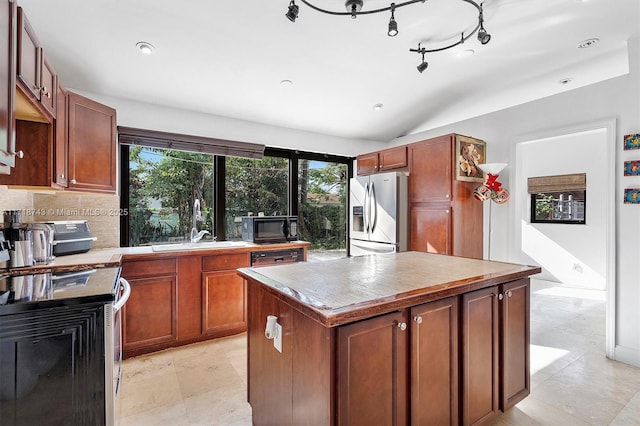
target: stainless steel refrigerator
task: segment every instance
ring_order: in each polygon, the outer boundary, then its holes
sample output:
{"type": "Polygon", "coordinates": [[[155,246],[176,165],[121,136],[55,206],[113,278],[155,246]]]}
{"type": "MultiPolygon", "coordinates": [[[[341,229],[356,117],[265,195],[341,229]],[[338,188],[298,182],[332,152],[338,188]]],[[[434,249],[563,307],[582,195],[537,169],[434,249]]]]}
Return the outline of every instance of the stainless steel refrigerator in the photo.
{"type": "Polygon", "coordinates": [[[372,254],[393,253],[407,250],[408,238],[408,174],[392,172],[352,178],[350,184],[350,255],[357,256],[372,254]]]}

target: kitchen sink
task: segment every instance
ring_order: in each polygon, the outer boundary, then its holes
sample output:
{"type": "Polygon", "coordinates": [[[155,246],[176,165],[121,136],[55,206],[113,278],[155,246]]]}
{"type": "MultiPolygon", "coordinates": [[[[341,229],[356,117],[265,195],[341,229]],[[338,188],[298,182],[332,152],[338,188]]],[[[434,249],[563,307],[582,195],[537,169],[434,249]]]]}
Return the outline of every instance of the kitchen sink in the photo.
{"type": "Polygon", "coordinates": [[[192,250],[213,249],[218,248],[241,247],[246,247],[249,243],[242,241],[207,241],[209,242],[187,243],[170,244],[152,245],[151,247],[153,252],[179,251],[188,250],[192,250]]]}

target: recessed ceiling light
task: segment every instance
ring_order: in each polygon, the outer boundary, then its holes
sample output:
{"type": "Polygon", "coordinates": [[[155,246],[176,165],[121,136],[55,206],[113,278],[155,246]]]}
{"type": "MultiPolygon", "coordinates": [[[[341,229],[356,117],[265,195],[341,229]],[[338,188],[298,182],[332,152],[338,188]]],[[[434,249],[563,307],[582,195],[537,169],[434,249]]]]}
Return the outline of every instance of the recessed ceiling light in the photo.
{"type": "Polygon", "coordinates": [[[289,87],[293,85],[293,84],[292,80],[286,79],[284,79],[280,81],[280,85],[284,87],[289,87]]]}
{"type": "Polygon", "coordinates": [[[466,50],[461,50],[456,53],[457,57],[461,58],[470,56],[474,54],[476,50],[472,49],[464,49],[466,50]]]}
{"type": "Polygon", "coordinates": [[[372,107],[374,111],[379,111],[383,108],[383,104],[382,103],[378,103],[378,104],[373,105],[373,107],[372,107]]]}
{"type": "Polygon", "coordinates": [[[572,78],[564,78],[558,81],[558,83],[562,85],[564,85],[569,84],[572,80],[572,78]]]}
{"type": "Polygon", "coordinates": [[[589,38],[591,39],[587,39],[579,43],[577,47],[582,49],[583,48],[587,48],[592,46],[599,42],[599,39],[597,38],[589,38]]]}
{"type": "Polygon", "coordinates": [[[154,50],[154,46],[147,42],[138,42],[136,45],[137,49],[142,53],[148,55],[152,54],[154,50]]]}

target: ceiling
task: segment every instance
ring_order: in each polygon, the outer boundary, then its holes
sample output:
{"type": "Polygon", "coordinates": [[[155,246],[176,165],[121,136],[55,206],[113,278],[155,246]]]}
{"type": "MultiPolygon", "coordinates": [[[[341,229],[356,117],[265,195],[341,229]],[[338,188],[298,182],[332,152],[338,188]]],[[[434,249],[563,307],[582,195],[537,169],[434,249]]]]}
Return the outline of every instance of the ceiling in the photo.
{"type": "MultiPolygon", "coordinates": [[[[386,36],[389,12],[357,17],[323,15],[298,1],[300,15],[294,24],[285,17],[289,0],[191,0],[183,3],[172,0],[18,0],[35,30],[47,56],[66,87],[89,92],[245,120],[349,138],[381,141],[447,124],[628,73],[626,40],[638,35],[640,24],[639,0],[485,0],[484,5],[485,28],[492,36],[491,42],[482,46],[474,36],[457,48],[426,55],[430,66],[421,74],[417,70],[421,55],[408,51],[422,41],[425,48],[435,48],[457,39],[477,24],[477,9],[461,0],[430,0],[395,10],[399,33],[395,38],[386,36]],[[152,55],[143,55],[135,47],[142,40],[156,47],[152,55]],[[600,41],[589,48],[577,48],[579,42],[596,37],[600,41]],[[471,49],[476,53],[464,56],[459,52],[471,49]],[[382,103],[380,111],[372,107],[382,103]]],[[[315,0],[316,5],[343,12],[343,0],[315,0]]],[[[363,9],[389,6],[390,0],[365,0],[363,9]]]]}

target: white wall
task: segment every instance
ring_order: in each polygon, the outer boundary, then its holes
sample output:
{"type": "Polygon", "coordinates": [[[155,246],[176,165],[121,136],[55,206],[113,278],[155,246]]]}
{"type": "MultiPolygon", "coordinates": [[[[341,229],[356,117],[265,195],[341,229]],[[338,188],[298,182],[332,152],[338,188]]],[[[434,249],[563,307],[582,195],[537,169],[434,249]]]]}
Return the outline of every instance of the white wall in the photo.
{"type": "MultiPolygon", "coordinates": [[[[637,280],[640,275],[640,251],[637,246],[640,233],[640,206],[623,204],[623,192],[625,187],[640,187],[640,178],[623,177],[623,160],[638,159],[640,152],[622,151],[622,141],[623,135],[640,132],[640,40],[636,38],[629,41],[629,74],[588,86],[489,114],[393,140],[390,145],[405,144],[452,132],[476,137],[487,141],[487,162],[511,162],[515,157],[515,147],[518,142],[532,140],[542,134],[565,134],[567,128],[592,129],[592,123],[616,119],[615,201],[616,226],[615,233],[616,247],[615,358],[640,367],[640,287],[637,280]]],[[[491,249],[492,257],[517,261],[517,253],[512,252],[515,229],[514,205],[521,194],[512,194],[513,199],[505,205],[493,205],[492,227],[494,231],[491,249]]],[[[501,173],[501,180],[509,188],[513,188],[513,172],[510,166],[501,173]]],[[[485,235],[487,235],[487,207],[485,202],[485,235]]]]}
{"type": "Polygon", "coordinates": [[[594,289],[605,290],[607,250],[607,211],[606,200],[608,166],[607,162],[609,146],[605,128],[592,131],[578,133],[519,143],[516,152],[517,178],[513,189],[518,195],[519,213],[516,213],[521,231],[521,242],[519,246],[522,252],[521,263],[537,264],[543,267],[541,278],[594,289]],[[585,172],[587,184],[585,214],[586,224],[563,224],[531,223],[530,212],[531,203],[527,193],[527,177],[569,174],[585,172]]]}
{"type": "Polygon", "coordinates": [[[184,134],[216,138],[243,142],[260,143],[270,147],[297,149],[321,153],[349,156],[354,156],[360,153],[385,149],[387,144],[377,141],[349,139],[317,133],[266,125],[248,121],[177,109],[120,98],[106,96],[70,88],[70,90],[117,109],[117,125],[121,126],[184,134]]]}

